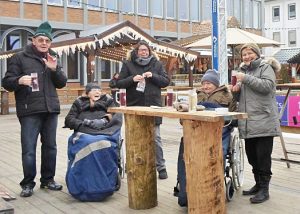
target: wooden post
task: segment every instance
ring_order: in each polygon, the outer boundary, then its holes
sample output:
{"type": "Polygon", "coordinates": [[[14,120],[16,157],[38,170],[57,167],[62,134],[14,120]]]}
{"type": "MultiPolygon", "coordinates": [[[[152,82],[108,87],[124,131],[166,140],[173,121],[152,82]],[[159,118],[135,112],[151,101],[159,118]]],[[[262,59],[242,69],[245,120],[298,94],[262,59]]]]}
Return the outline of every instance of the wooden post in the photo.
{"type": "Polygon", "coordinates": [[[154,128],[154,117],[144,116],[125,114],[125,120],[126,158],[126,165],[127,173],[128,191],[129,207],[133,209],[148,209],[157,206],[157,187],[155,157],[154,128]]]}
{"type": "Polygon", "coordinates": [[[186,173],[187,183],[186,187],[188,198],[188,214],[195,214],[217,213],[221,214],[226,213],[225,201],[224,180],[223,160],[222,149],[222,128],[224,123],[223,121],[215,122],[198,121],[188,120],[183,120],[184,146],[185,149],[184,154],[186,169],[186,173]]]}
{"type": "Polygon", "coordinates": [[[8,91],[4,90],[1,90],[1,114],[4,115],[9,114],[9,95],[8,91]]]}

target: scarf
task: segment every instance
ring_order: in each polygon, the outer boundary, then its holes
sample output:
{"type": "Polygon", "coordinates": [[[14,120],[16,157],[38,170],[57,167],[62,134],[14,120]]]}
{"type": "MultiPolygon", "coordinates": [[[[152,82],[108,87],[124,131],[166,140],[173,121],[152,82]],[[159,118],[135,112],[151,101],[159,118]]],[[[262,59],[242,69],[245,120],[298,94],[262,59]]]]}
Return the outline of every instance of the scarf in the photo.
{"type": "Polygon", "coordinates": [[[153,57],[153,55],[152,55],[147,58],[137,57],[135,60],[135,62],[139,65],[144,66],[148,65],[153,57]]]}

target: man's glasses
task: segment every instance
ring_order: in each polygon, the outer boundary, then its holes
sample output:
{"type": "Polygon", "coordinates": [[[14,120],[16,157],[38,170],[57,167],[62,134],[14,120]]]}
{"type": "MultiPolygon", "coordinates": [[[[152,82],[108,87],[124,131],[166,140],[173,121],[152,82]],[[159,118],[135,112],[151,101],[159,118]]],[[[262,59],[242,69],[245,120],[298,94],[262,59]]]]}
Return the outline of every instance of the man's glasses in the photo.
{"type": "Polygon", "coordinates": [[[38,38],[36,39],[38,43],[42,44],[47,43],[45,44],[50,44],[51,42],[51,40],[49,39],[38,38]]]}

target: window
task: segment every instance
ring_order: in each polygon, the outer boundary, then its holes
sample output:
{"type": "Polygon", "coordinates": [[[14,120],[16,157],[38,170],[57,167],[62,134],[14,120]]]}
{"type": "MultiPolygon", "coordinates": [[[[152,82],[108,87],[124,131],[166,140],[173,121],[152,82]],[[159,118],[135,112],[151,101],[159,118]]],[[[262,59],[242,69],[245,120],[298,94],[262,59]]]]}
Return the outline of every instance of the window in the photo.
{"type": "Polygon", "coordinates": [[[233,7],[234,12],[234,16],[240,21],[241,21],[241,0],[234,0],[234,9],[233,7]]]}
{"type": "Polygon", "coordinates": [[[233,11],[234,7],[233,4],[233,0],[227,0],[226,4],[227,8],[227,16],[233,16],[233,11]]]}
{"type": "Polygon", "coordinates": [[[295,47],[296,45],[296,30],[290,30],[292,31],[288,31],[288,41],[289,47],[295,47]]]}
{"type": "Polygon", "coordinates": [[[42,2],[40,1],[42,0],[22,0],[25,2],[38,3],[42,2]]]}
{"type": "Polygon", "coordinates": [[[273,32],[273,40],[274,40],[278,42],[280,42],[280,32],[273,32]]]}
{"type": "Polygon", "coordinates": [[[58,5],[62,6],[63,4],[62,5],[62,0],[48,0],[48,4],[51,5],[58,5]]]}
{"type": "Polygon", "coordinates": [[[174,0],[167,0],[167,4],[166,9],[167,12],[166,17],[169,18],[174,18],[175,16],[175,7],[174,0]]]}
{"type": "Polygon", "coordinates": [[[296,17],[296,5],[294,4],[289,4],[288,7],[288,13],[289,19],[295,19],[296,17]]]}
{"type": "Polygon", "coordinates": [[[74,52],[70,51],[68,56],[64,55],[67,57],[67,67],[66,71],[68,79],[77,80],[79,79],[79,74],[78,63],[80,62],[79,57],[79,52],[77,51],[74,52]]]}
{"type": "Polygon", "coordinates": [[[212,8],[212,4],[211,0],[202,0],[202,8],[203,6],[202,11],[203,16],[202,19],[205,20],[211,20],[212,8]]]}
{"type": "Polygon", "coordinates": [[[9,34],[6,38],[6,48],[7,52],[9,50],[13,50],[21,48],[20,39],[20,35],[16,34],[9,34]]]}
{"type": "Polygon", "coordinates": [[[99,65],[98,67],[97,65],[97,70],[100,71],[100,77],[102,81],[109,81],[115,73],[120,71],[120,63],[118,62],[114,62],[102,59],[98,59],[100,60],[97,62],[99,65]]]}
{"type": "Polygon", "coordinates": [[[78,7],[76,8],[81,7],[81,0],[67,0],[67,6],[72,7],[78,7]]]}
{"type": "Polygon", "coordinates": [[[89,9],[100,10],[101,8],[101,0],[87,0],[87,6],[89,9]]]}
{"type": "Polygon", "coordinates": [[[200,17],[199,19],[199,0],[191,0],[190,3],[190,19],[195,21],[199,21],[200,17]]]}
{"type": "Polygon", "coordinates": [[[106,0],[105,3],[105,9],[106,7],[108,11],[112,11],[116,12],[118,9],[118,7],[117,0],[106,0]]]}
{"type": "Polygon", "coordinates": [[[178,1],[178,5],[179,19],[182,20],[188,20],[188,5],[186,0],[180,0],[178,1]]]}
{"type": "Polygon", "coordinates": [[[163,0],[156,0],[154,4],[152,4],[152,10],[153,16],[155,16],[162,17],[163,15],[163,0]]]}
{"type": "Polygon", "coordinates": [[[148,15],[148,1],[146,0],[138,0],[137,2],[138,14],[144,15],[148,15]]]}
{"type": "Polygon", "coordinates": [[[272,18],[273,22],[274,22],[280,21],[280,7],[276,6],[278,7],[274,7],[272,8],[273,14],[272,13],[273,20],[272,18]]]}
{"type": "Polygon", "coordinates": [[[243,1],[243,7],[244,13],[242,17],[242,21],[244,25],[245,28],[252,28],[253,24],[253,14],[252,1],[248,1],[250,0],[246,1],[243,1]]]}
{"type": "Polygon", "coordinates": [[[255,2],[254,0],[253,5],[253,26],[251,27],[256,28],[260,28],[261,26],[261,17],[260,13],[261,14],[260,10],[261,6],[261,3],[259,2],[255,2]]]}
{"type": "Polygon", "coordinates": [[[134,13],[134,4],[133,0],[123,0],[122,3],[122,11],[128,13],[134,13]]]}

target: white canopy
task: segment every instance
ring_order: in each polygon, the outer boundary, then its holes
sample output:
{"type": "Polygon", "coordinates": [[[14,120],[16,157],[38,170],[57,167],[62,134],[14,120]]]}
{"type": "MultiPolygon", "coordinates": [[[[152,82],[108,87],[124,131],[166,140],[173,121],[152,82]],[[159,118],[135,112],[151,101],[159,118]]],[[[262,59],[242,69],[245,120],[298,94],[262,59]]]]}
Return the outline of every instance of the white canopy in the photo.
{"type": "MultiPolygon", "coordinates": [[[[236,28],[227,28],[226,37],[227,41],[227,45],[231,46],[235,46],[247,43],[255,43],[261,47],[275,46],[279,46],[282,45],[278,42],[252,33],[236,28]]],[[[184,47],[195,48],[210,48],[211,46],[212,41],[211,40],[211,36],[208,36],[184,47]]]]}

